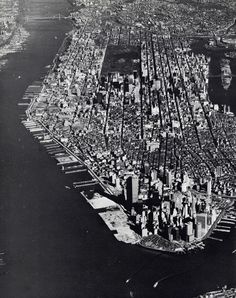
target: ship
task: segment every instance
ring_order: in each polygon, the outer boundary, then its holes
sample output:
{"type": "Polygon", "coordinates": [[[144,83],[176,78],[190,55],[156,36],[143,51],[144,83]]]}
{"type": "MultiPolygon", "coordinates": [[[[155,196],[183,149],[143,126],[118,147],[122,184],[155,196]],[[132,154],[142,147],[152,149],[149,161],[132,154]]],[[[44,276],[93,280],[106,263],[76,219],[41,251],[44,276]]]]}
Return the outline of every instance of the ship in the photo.
{"type": "Polygon", "coordinates": [[[204,294],[199,295],[197,298],[228,298],[235,298],[236,294],[236,288],[233,288],[227,289],[227,286],[224,286],[222,289],[211,291],[204,294]]]}

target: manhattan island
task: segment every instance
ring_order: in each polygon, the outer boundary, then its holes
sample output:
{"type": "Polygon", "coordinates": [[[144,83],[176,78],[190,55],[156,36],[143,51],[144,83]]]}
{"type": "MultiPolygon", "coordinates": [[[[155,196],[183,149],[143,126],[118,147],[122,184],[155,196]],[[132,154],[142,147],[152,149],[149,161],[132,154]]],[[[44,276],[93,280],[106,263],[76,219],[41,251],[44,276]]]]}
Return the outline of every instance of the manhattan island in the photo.
{"type": "MultiPolygon", "coordinates": [[[[83,192],[84,197],[98,213],[113,232],[116,238],[127,243],[136,243],[147,248],[171,252],[181,252],[198,247],[204,248],[203,240],[210,237],[214,241],[223,241],[222,234],[227,234],[236,221],[233,203],[236,196],[235,173],[236,145],[234,135],[236,124],[235,117],[228,107],[222,107],[211,102],[208,95],[209,57],[191,51],[191,35],[206,34],[206,28],[198,28],[192,29],[191,16],[183,13],[175,14],[177,9],[185,8],[185,1],[164,1],[160,4],[153,1],[122,1],[118,2],[104,1],[79,1],[78,10],[70,15],[74,23],[74,30],[67,36],[62,49],[56,57],[52,68],[44,80],[42,87],[32,86],[26,94],[31,101],[26,112],[27,118],[23,123],[40,141],[55,158],[66,174],[80,174],[87,171],[93,176],[93,181],[74,182],[73,186],[83,192]],[[102,186],[103,192],[90,192],[87,188],[97,183],[102,186]]],[[[206,3],[193,2],[193,7],[197,6],[197,13],[206,3]]],[[[216,7],[208,11],[217,20],[216,7]]],[[[222,16],[222,26],[231,26],[233,19],[228,24],[222,16]]],[[[209,27],[213,26],[214,19],[210,18],[209,27]]]]}

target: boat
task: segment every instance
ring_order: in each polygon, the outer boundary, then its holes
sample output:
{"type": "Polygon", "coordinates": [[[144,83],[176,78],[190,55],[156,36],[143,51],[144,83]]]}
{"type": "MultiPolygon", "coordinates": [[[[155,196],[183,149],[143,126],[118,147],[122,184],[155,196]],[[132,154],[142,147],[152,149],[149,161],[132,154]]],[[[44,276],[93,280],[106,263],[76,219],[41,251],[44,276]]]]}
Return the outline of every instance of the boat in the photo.
{"type": "Polygon", "coordinates": [[[222,289],[216,290],[211,291],[204,294],[202,294],[196,297],[199,298],[210,298],[223,297],[234,298],[236,293],[236,289],[234,288],[227,289],[227,286],[223,286],[225,287],[222,287],[222,289]]]}

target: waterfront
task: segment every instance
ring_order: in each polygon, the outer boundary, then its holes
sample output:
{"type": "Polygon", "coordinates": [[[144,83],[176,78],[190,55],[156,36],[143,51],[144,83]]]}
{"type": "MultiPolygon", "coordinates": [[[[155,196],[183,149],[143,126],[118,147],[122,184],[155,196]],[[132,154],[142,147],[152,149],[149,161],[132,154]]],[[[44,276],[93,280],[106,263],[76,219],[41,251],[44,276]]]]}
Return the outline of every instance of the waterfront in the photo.
{"type": "MultiPolygon", "coordinates": [[[[157,297],[190,297],[225,284],[234,285],[235,277],[235,257],[231,252],[235,249],[236,229],[224,243],[214,243],[206,251],[194,256],[178,257],[152,254],[137,247],[126,246],[116,241],[94,211],[77,192],[65,190],[64,186],[71,183],[70,179],[61,173],[55,163],[20,123],[17,104],[29,84],[38,79],[45,73],[45,66],[51,63],[61,43],[65,33],[71,28],[68,24],[56,21],[45,22],[39,21],[27,24],[27,29],[31,34],[24,52],[9,56],[9,62],[0,74],[1,104],[0,127],[1,169],[0,196],[2,200],[3,226],[2,240],[5,244],[7,255],[6,273],[0,280],[3,297],[105,297],[157,297]],[[156,289],[151,288],[155,281],[173,273],[173,266],[175,271],[183,274],[166,280],[156,289]],[[133,277],[129,284],[124,283],[129,276],[133,277]]],[[[50,14],[54,15],[60,11],[67,13],[67,4],[63,1],[25,1],[32,14],[50,14]]]]}

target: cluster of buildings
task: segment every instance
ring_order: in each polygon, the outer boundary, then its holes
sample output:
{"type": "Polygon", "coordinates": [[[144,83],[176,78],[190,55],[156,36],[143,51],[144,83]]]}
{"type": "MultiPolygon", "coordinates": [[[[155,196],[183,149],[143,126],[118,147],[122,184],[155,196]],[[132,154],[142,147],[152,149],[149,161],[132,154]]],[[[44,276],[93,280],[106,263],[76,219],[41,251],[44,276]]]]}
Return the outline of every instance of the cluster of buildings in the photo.
{"type": "MultiPolygon", "coordinates": [[[[80,155],[91,169],[107,183],[107,187],[123,198],[120,203],[125,205],[130,215],[130,220],[135,231],[143,237],[150,235],[160,235],[169,240],[190,242],[204,238],[226,205],[218,203],[213,199],[216,195],[228,197],[235,195],[236,187],[234,183],[236,149],[233,134],[236,118],[226,111],[222,113],[217,105],[213,105],[208,99],[208,58],[203,55],[192,53],[187,36],[177,37],[171,27],[153,20],[152,24],[158,27],[160,33],[156,34],[149,30],[134,27],[115,25],[113,29],[110,23],[103,20],[103,14],[109,6],[109,2],[100,7],[94,7],[91,2],[80,13],[74,14],[76,27],[70,38],[70,43],[67,49],[57,57],[57,65],[46,78],[42,92],[31,108],[31,116],[46,125],[57,138],[76,154],[80,155]],[[107,46],[114,41],[118,42],[125,38],[124,48],[128,48],[130,44],[136,45],[139,52],[138,69],[133,69],[129,74],[115,71],[101,74],[107,46]]],[[[137,8],[133,2],[128,11],[136,16],[137,8]]],[[[145,7],[145,2],[138,1],[138,5],[145,7]]],[[[122,55],[117,58],[122,60],[122,55]]]]}
{"type": "Polygon", "coordinates": [[[63,142],[73,149],[77,144],[76,139],[83,136],[85,129],[89,124],[90,118],[94,111],[92,107],[94,92],[96,89],[102,61],[103,61],[106,44],[95,46],[95,40],[99,29],[96,25],[96,10],[89,10],[90,16],[85,15],[81,16],[77,20],[77,26],[80,28],[75,30],[72,35],[68,37],[70,44],[66,51],[58,55],[57,60],[57,68],[49,73],[45,81],[43,90],[33,112],[34,116],[40,118],[57,136],[63,142]],[[91,23],[86,22],[87,17],[91,18],[91,23]]]}
{"type": "Polygon", "coordinates": [[[159,21],[167,26],[171,31],[177,35],[182,34],[183,30],[189,37],[193,36],[206,36],[213,35],[213,33],[225,33],[230,23],[234,20],[236,9],[235,1],[227,0],[222,1],[194,0],[190,1],[184,0],[178,1],[174,0],[168,1],[159,1],[151,0],[143,2],[142,0],[137,0],[133,5],[136,12],[136,19],[134,18],[135,22],[141,23],[143,28],[152,27],[154,32],[153,23],[157,17],[159,21]]]}
{"type": "MultiPolygon", "coordinates": [[[[171,173],[167,172],[166,176],[167,184],[165,185],[163,191],[163,182],[158,178],[156,182],[155,187],[150,190],[150,199],[145,201],[139,197],[138,193],[139,181],[137,176],[132,176],[127,179],[126,194],[126,198],[131,209],[130,214],[131,214],[130,218],[136,225],[135,231],[145,237],[153,234],[155,235],[159,234],[170,241],[180,241],[191,242],[197,239],[201,239],[206,235],[221,212],[221,206],[212,201],[211,194],[211,180],[207,181],[207,185],[204,185],[200,192],[189,187],[186,191],[177,190],[173,190],[171,183],[171,173]],[[207,187],[206,192],[202,192],[204,187],[207,187]],[[160,194],[164,191],[162,197],[160,194]]],[[[185,184],[190,184],[186,182],[189,177],[184,177],[185,184]]]]}

